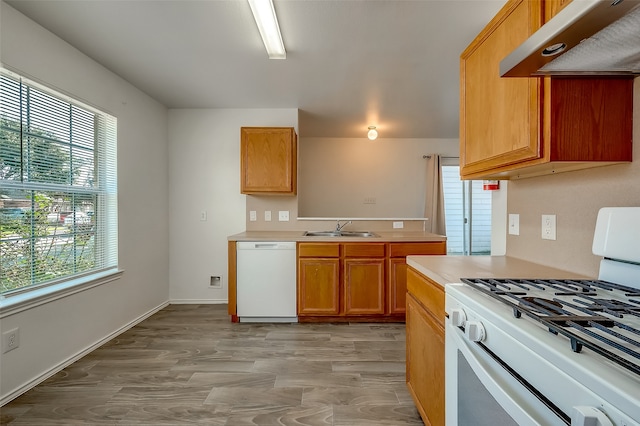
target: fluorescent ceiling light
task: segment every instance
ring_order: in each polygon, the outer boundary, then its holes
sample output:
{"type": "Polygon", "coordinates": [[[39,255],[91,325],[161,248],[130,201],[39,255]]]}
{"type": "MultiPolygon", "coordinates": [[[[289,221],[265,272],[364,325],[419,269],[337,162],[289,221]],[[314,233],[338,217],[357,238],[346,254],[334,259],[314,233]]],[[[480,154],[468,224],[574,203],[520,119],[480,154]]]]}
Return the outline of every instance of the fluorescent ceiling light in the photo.
{"type": "Polygon", "coordinates": [[[286,59],[286,53],[280,31],[272,0],[248,0],[250,6],[269,57],[271,59],[286,59]]]}

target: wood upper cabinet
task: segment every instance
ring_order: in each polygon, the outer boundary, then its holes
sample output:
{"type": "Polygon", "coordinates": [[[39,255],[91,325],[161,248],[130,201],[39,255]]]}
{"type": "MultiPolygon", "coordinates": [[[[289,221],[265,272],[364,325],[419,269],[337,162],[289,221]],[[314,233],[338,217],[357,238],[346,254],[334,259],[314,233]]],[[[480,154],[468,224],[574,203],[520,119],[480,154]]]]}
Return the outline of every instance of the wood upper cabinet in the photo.
{"type": "Polygon", "coordinates": [[[408,267],[407,276],[408,293],[407,300],[406,327],[406,378],[408,389],[414,400],[423,420],[426,425],[445,426],[445,366],[444,289],[413,269],[408,267]]]}
{"type": "Polygon", "coordinates": [[[539,77],[527,78],[518,77],[500,78],[499,73],[499,62],[542,25],[545,13],[551,16],[563,5],[561,0],[547,11],[543,1],[510,0],[461,55],[460,148],[461,177],[468,179],[506,179],[539,175],[609,164],[631,161],[632,129],[633,77],[583,78],[539,77]]]}
{"type": "Polygon", "coordinates": [[[545,0],[544,5],[545,5],[544,22],[548,22],[552,18],[559,12],[567,5],[573,0],[545,0]]]}
{"type": "Polygon", "coordinates": [[[293,127],[241,127],[241,194],[287,194],[296,195],[297,186],[297,136],[293,127]]]}

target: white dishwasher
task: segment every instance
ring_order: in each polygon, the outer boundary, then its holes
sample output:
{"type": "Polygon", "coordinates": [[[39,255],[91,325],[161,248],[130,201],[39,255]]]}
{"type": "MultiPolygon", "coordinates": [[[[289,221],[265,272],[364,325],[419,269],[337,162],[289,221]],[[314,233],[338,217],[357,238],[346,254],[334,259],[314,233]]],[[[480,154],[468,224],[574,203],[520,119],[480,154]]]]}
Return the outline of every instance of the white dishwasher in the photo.
{"type": "Polygon", "coordinates": [[[237,256],[237,312],[240,322],[297,322],[296,303],[296,242],[238,242],[236,246],[237,256]]]}

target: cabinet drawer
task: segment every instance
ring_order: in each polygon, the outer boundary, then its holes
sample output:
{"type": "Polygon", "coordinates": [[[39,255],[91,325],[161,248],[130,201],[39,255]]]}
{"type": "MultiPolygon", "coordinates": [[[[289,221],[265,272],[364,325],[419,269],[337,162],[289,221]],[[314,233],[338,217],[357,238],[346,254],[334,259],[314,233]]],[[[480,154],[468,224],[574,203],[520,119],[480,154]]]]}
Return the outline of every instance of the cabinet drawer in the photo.
{"type": "Polygon", "coordinates": [[[343,244],[344,256],[347,257],[385,257],[385,243],[347,243],[343,244]]]}
{"type": "Polygon", "coordinates": [[[298,253],[299,257],[339,257],[339,244],[335,243],[299,243],[298,248],[298,253]]]}
{"type": "Polygon", "coordinates": [[[439,285],[432,282],[427,278],[420,274],[410,267],[407,270],[407,292],[412,295],[437,319],[439,324],[444,328],[445,308],[445,294],[444,289],[439,285]]]}
{"type": "Polygon", "coordinates": [[[411,255],[446,255],[446,242],[442,241],[438,242],[420,243],[391,243],[389,246],[390,257],[405,257],[411,255]]]}

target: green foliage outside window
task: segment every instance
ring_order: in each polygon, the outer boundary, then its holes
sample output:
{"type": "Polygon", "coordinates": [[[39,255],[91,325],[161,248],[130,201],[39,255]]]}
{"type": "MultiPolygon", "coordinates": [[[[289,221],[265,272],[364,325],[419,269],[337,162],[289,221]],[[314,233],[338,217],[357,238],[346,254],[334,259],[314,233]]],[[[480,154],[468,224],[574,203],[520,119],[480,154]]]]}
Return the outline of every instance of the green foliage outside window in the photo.
{"type": "MultiPolygon", "coordinates": [[[[0,207],[0,294],[17,289],[66,277],[81,271],[92,269],[95,265],[95,216],[80,215],[85,210],[95,211],[95,197],[91,195],[46,191],[14,189],[10,187],[1,187],[0,194],[3,204],[18,203],[20,207],[0,207]],[[65,220],[64,211],[71,215],[71,220],[65,220]]],[[[68,154],[64,150],[64,144],[56,144],[56,139],[52,134],[38,130],[31,130],[28,143],[21,139],[20,123],[0,118],[0,180],[19,181],[28,173],[30,180],[41,182],[63,182],[78,174],[82,160],[72,172],[68,154]],[[44,161],[30,161],[28,170],[24,170],[24,156],[47,159],[44,161]]]]}

